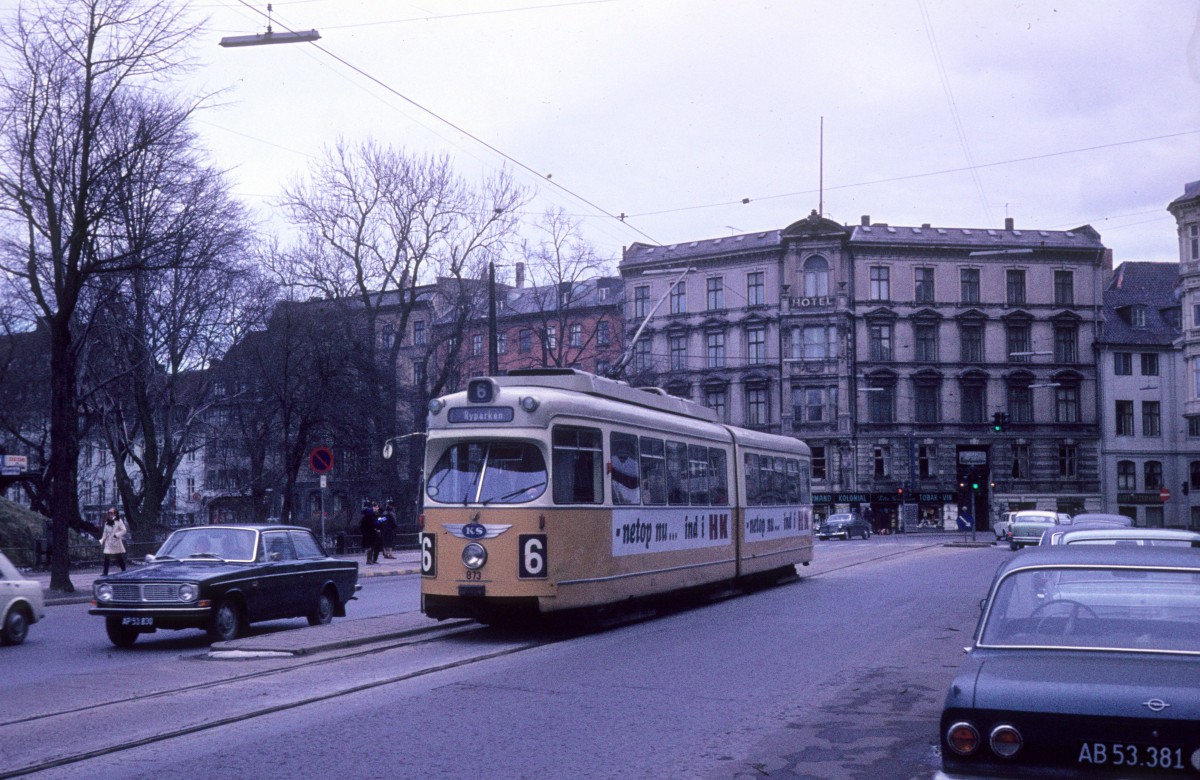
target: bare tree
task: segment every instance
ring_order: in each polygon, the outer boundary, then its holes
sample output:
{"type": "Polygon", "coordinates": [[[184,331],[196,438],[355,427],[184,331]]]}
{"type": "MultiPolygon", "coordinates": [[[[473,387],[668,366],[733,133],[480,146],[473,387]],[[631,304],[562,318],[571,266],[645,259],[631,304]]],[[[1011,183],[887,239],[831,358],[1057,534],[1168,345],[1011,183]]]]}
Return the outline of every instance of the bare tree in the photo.
{"type": "MultiPolygon", "coordinates": [[[[67,528],[79,522],[76,499],[79,440],[77,382],[82,326],[79,310],[87,288],[107,275],[141,270],[167,256],[146,246],[130,246],[109,238],[120,221],[119,203],[141,160],[179,142],[178,128],[186,122],[195,106],[151,98],[150,89],[185,65],[186,43],[197,31],[175,4],[147,0],[38,0],[20,9],[0,36],[5,61],[0,73],[0,212],[8,223],[0,238],[1,268],[24,283],[38,316],[48,325],[50,345],[50,449],[47,476],[53,525],[52,590],[74,591],[68,572],[67,528]]],[[[139,186],[154,187],[154,181],[139,181],[139,186]]]]}

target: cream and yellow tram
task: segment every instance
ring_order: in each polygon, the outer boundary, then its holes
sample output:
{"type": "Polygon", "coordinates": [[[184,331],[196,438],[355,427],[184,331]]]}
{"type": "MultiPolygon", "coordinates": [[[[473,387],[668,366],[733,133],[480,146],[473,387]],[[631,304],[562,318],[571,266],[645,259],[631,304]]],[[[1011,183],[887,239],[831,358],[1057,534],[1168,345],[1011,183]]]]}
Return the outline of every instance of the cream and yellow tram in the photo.
{"type": "Polygon", "coordinates": [[[466,390],[431,401],[426,443],[424,508],[421,538],[422,610],[433,618],[470,617],[491,621],[524,615],[607,606],[671,592],[738,581],[769,581],[795,575],[795,566],[812,560],[812,517],[809,449],[801,441],[723,425],[711,410],[688,401],[578,371],[553,369],[511,372],[509,376],[471,379],[466,390]]]}

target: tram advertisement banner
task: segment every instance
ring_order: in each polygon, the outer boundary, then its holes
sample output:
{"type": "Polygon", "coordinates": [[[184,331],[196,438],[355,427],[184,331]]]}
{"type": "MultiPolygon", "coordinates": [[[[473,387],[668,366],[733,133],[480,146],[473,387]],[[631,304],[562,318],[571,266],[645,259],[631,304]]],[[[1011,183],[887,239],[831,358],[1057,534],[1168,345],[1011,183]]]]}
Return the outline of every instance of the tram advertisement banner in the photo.
{"type": "Polygon", "coordinates": [[[729,544],[732,538],[732,511],[727,508],[706,509],[682,507],[640,508],[614,509],[612,513],[613,536],[612,555],[619,556],[685,550],[719,546],[729,544]]]}
{"type": "Polygon", "coordinates": [[[780,506],[755,506],[744,509],[745,518],[743,538],[749,541],[761,541],[793,537],[812,532],[812,512],[810,507],[780,506]]]}

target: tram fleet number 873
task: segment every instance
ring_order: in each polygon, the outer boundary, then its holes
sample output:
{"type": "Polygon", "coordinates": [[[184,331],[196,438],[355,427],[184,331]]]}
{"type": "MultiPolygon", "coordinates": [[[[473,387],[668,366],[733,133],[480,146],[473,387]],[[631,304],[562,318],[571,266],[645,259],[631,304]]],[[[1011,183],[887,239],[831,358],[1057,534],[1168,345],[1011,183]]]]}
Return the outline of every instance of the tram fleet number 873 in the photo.
{"type": "Polygon", "coordinates": [[[425,456],[425,490],[421,537],[422,610],[433,618],[472,617],[486,622],[539,614],[609,606],[678,591],[743,581],[768,582],[795,575],[795,566],[813,559],[809,448],[799,440],[723,425],[712,410],[654,389],[640,389],[573,369],[511,371],[508,376],[470,379],[467,390],[430,401],[425,456]]]}

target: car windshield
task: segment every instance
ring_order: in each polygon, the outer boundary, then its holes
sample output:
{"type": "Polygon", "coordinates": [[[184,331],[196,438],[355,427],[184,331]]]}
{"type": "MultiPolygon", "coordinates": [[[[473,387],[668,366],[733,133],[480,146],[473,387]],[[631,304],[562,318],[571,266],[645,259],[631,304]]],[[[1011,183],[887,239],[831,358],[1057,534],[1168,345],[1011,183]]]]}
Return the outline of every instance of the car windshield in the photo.
{"type": "Polygon", "coordinates": [[[216,559],[230,561],[248,562],[254,560],[256,537],[255,531],[247,528],[229,528],[200,527],[192,529],[180,530],[171,534],[156,554],[156,558],[197,559],[216,559]]]}
{"type": "Polygon", "coordinates": [[[832,523],[841,523],[850,522],[852,518],[850,515],[833,515],[829,517],[827,522],[832,523]]]}
{"type": "Polygon", "coordinates": [[[1200,654],[1200,570],[1186,570],[1122,567],[1041,567],[1018,570],[1006,576],[997,586],[980,631],[979,647],[1063,648],[1200,654]]]}
{"type": "Polygon", "coordinates": [[[443,504],[493,503],[500,504],[524,503],[540,497],[545,491],[547,476],[544,458],[538,447],[531,443],[504,441],[467,441],[451,445],[438,460],[428,478],[426,491],[429,498],[443,504]]]}

